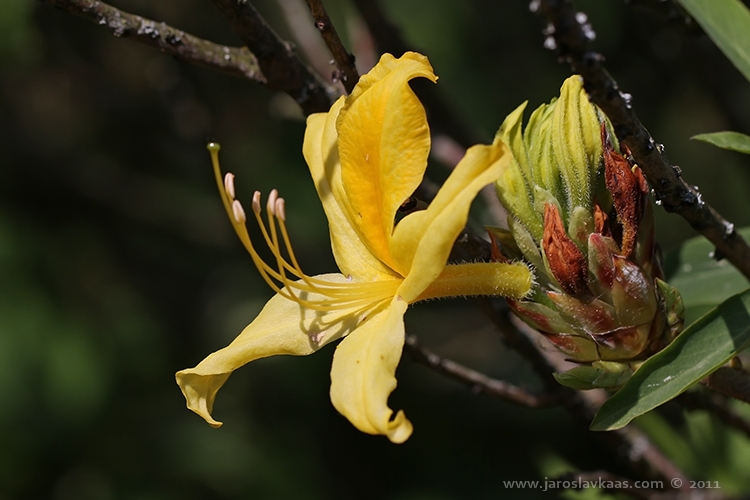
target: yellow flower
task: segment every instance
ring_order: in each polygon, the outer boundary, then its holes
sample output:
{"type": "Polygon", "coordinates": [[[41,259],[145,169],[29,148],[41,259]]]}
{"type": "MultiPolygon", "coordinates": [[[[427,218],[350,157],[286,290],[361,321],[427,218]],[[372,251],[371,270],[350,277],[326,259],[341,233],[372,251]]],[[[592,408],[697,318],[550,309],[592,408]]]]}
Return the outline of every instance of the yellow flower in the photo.
{"type": "Polygon", "coordinates": [[[452,245],[466,223],[471,202],[481,188],[497,179],[511,156],[503,142],[471,147],[426,210],[411,212],[395,224],[396,213],[423,179],[431,140],[424,110],[407,83],[416,76],[437,80],[426,57],[410,52],[399,59],[387,54],[360,81],[350,96],[338,99],[329,112],[309,116],[303,150],[328,220],[333,253],[341,273],[307,277],[298,266],[285,227],[284,200],[272,192],[267,205],[268,229],[261,220],[260,193],[253,198],[253,212],[276,259],[273,266],[261,261],[245,228],[245,212],[234,196],[233,177],[229,173],[222,184],[215,145],[209,146],[224,204],[239,236],[266,281],[277,292],[253,322],[228,346],[210,355],[194,368],[178,372],[176,377],[190,408],[214,427],[222,425],[210,416],[216,393],[234,370],[253,360],[278,354],[307,355],[342,337],[332,360],[330,397],[336,409],[362,432],[385,435],[398,444],[409,438],[413,428],[401,410],[394,416],[386,401],[396,386],[395,372],[405,340],[403,316],[409,304],[431,298],[472,295],[503,295],[518,298],[528,294],[532,277],[524,264],[478,263],[446,265],[452,245]]]}

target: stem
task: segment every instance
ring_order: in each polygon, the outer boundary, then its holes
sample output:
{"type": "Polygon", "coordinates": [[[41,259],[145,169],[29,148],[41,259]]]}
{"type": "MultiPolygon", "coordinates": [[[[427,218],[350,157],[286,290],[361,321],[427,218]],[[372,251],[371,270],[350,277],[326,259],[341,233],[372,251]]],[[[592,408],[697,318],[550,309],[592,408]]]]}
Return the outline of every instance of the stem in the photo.
{"type": "Polygon", "coordinates": [[[315,25],[329,49],[338,69],[338,78],[344,86],[349,95],[360,78],[355,65],[355,57],[347,51],[340,39],[334,26],[328,15],[324,6],[321,0],[305,0],[315,21],[315,25]]]}
{"type": "Polygon", "coordinates": [[[267,83],[254,55],[246,47],[231,47],[217,44],[194,36],[163,23],[125,12],[101,1],[89,0],[39,0],[57,8],[77,15],[108,28],[114,36],[131,39],[160,50],[178,59],[261,84],[267,83]]]}
{"type": "Polygon", "coordinates": [[[287,93],[299,104],[306,116],[318,112],[328,112],[336,92],[321,80],[310,68],[299,59],[290,43],[282,40],[266,22],[248,0],[211,0],[216,7],[228,21],[232,29],[255,56],[270,88],[287,93]]]}
{"type": "Polygon", "coordinates": [[[416,336],[410,335],[406,337],[405,348],[415,360],[468,386],[476,393],[482,393],[521,405],[530,408],[545,408],[557,405],[561,402],[562,393],[535,394],[507,382],[495,379],[448,359],[443,358],[419,345],[416,336]]]}
{"type": "Polygon", "coordinates": [[[681,178],[681,171],[669,162],[661,145],[657,144],[638,119],[630,103],[630,97],[623,93],[603,65],[603,57],[593,49],[591,42],[592,31],[584,16],[575,10],[570,0],[541,0],[538,5],[550,22],[550,30],[560,59],[569,62],[573,71],[581,75],[590,100],[601,108],[611,121],[618,139],[628,148],[645,174],[654,191],[655,195],[667,211],[679,213],[694,229],[715,244],[718,257],[725,257],[750,279],[750,248],[745,241],[736,231],[733,224],[727,221],[702,199],[700,193],[681,178]]]}

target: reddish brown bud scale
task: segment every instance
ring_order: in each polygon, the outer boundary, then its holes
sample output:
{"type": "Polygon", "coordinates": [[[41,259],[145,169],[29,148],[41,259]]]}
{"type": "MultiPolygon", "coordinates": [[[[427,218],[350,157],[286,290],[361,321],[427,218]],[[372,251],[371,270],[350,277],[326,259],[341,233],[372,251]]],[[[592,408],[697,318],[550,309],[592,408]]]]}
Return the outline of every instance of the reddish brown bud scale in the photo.
{"type": "Polygon", "coordinates": [[[588,269],[587,260],[581,251],[566,233],[563,223],[556,205],[549,203],[544,206],[544,229],[542,245],[553,275],[565,292],[574,296],[581,296],[589,293],[588,282],[588,269]]]}
{"type": "Polygon", "coordinates": [[[624,256],[631,257],[635,249],[640,221],[643,215],[643,210],[647,189],[645,180],[638,167],[632,169],[629,162],[621,155],[614,150],[608,139],[606,128],[602,124],[602,137],[604,157],[606,187],[611,194],[618,221],[622,226],[622,239],[621,248],[624,256]]]}
{"type": "Polygon", "coordinates": [[[496,262],[509,262],[509,259],[503,255],[500,248],[500,244],[497,239],[492,232],[488,231],[488,233],[491,243],[491,261],[496,262]]]}
{"type": "Polygon", "coordinates": [[[609,236],[608,218],[597,202],[594,205],[594,232],[604,236],[609,236]]]}

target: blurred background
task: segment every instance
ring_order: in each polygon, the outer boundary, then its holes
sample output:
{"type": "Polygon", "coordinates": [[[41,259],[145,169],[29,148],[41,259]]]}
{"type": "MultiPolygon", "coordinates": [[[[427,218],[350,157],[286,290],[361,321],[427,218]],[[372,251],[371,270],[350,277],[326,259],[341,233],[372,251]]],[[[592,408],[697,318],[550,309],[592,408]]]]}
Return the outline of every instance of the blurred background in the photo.
{"type": "MultiPolygon", "coordinates": [[[[405,409],[416,430],[404,446],[359,433],[331,407],[328,394],[332,346],[309,358],[276,358],[257,361],[237,372],[221,391],[214,413],[226,425],[215,431],[187,409],[173,376],[229,342],[252,319],[271,294],[231,230],[216,191],[205,146],[208,139],[221,141],[223,169],[235,172],[239,199],[278,188],[287,201],[288,225],[302,267],[310,274],[334,270],[325,219],[301,154],[304,121],[291,100],[259,86],[183,63],[135,42],[119,39],[95,24],[30,0],[1,0],[0,5],[0,387],[0,499],[100,500],[350,498],[385,498],[403,500],[544,497],[542,491],[504,490],[502,480],[542,479],[569,470],[608,470],[628,475],[621,457],[562,409],[530,410],[479,395],[404,357],[391,407],[405,409]]],[[[694,134],[730,129],[750,134],[750,86],[708,39],[654,11],[618,0],[575,2],[589,16],[608,67],[624,91],[631,93],[640,119],[711,205],[739,227],[750,224],[750,158],[688,140],[694,134]]],[[[439,92],[479,139],[489,141],[506,114],[526,99],[533,108],[555,96],[569,69],[543,48],[543,20],[529,12],[527,1],[384,0],[384,9],[412,46],[429,57],[439,77],[439,92]]],[[[432,350],[496,377],[532,387],[537,383],[527,362],[503,346],[499,334],[470,300],[452,300],[416,305],[406,316],[407,330],[432,350]]],[[[681,467],[698,479],[720,480],[725,493],[748,493],[749,441],[698,412],[675,417],[666,447],[681,467]]],[[[112,5],[220,43],[241,45],[217,11],[207,0],[118,0],[112,5]]],[[[305,46],[304,31],[313,28],[300,0],[256,0],[254,4],[281,36],[305,46]]],[[[345,0],[326,0],[329,13],[365,71],[376,61],[355,8],[345,0]]],[[[658,211],[657,232],[664,250],[694,235],[681,218],[658,211]]],[[[448,175],[445,166],[432,161],[426,175],[438,181],[448,175]]]]}

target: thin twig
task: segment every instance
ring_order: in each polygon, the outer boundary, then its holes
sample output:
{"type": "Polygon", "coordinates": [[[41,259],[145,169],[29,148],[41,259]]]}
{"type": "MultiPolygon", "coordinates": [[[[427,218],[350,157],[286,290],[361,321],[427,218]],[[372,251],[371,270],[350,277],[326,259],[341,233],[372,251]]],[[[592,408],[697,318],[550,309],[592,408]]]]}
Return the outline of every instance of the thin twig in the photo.
{"type": "Polygon", "coordinates": [[[557,405],[561,400],[561,393],[536,394],[504,381],[495,379],[448,359],[443,358],[419,345],[416,336],[410,335],[406,337],[405,348],[415,360],[451,378],[471,387],[473,392],[482,393],[531,408],[545,408],[557,405]]]}
{"type": "Polygon", "coordinates": [[[305,0],[315,21],[315,26],[320,32],[322,37],[330,51],[334,61],[338,69],[337,79],[341,81],[349,95],[360,78],[355,65],[355,57],[347,51],[340,39],[334,25],[330,19],[321,0],[305,0]]]}
{"type": "Polygon", "coordinates": [[[290,43],[282,40],[266,22],[248,0],[212,0],[213,3],[228,21],[232,29],[256,57],[269,87],[287,93],[299,104],[305,115],[329,110],[336,92],[333,88],[324,83],[321,78],[299,59],[290,43]]]}
{"type": "Polygon", "coordinates": [[[231,47],[217,44],[194,36],[163,23],[152,20],[123,11],[100,1],[90,0],[39,0],[64,11],[78,15],[108,28],[114,36],[131,39],[158,49],[173,56],[178,59],[234,76],[240,77],[261,84],[267,84],[254,55],[246,47],[231,47]]]}
{"type": "Polygon", "coordinates": [[[275,0],[282,13],[290,34],[290,39],[294,41],[298,52],[310,65],[317,73],[324,76],[331,75],[335,68],[329,51],[319,32],[309,18],[309,10],[302,0],[275,0]]]}
{"type": "Polygon", "coordinates": [[[653,189],[658,202],[668,211],[678,213],[696,230],[712,242],[717,248],[716,257],[725,257],[746,276],[750,278],[750,248],[731,223],[727,221],[702,199],[701,194],[682,179],[680,169],[669,162],[661,145],[657,144],[637,118],[631,103],[631,96],[620,91],[617,84],[604,67],[602,55],[592,48],[593,31],[584,14],[576,11],[570,0],[540,0],[532,3],[540,8],[551,22],[546,31],[549,36],[547,46],[554,46],[561,60],[567,61],[574,72],[583,76],[585,88],[591,100],[601,108],[611,121],[618,139],[627,147],[644,172],[653,189]]]}

